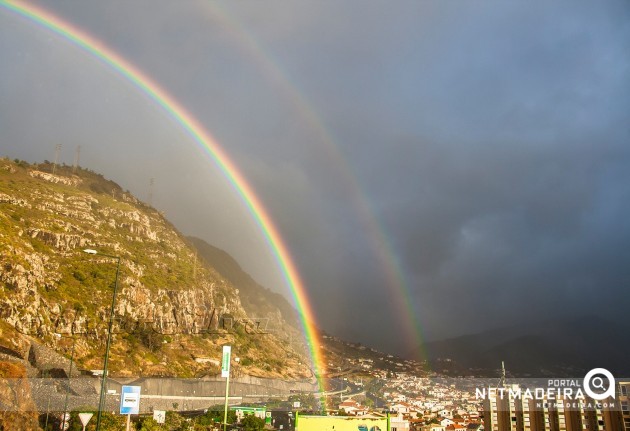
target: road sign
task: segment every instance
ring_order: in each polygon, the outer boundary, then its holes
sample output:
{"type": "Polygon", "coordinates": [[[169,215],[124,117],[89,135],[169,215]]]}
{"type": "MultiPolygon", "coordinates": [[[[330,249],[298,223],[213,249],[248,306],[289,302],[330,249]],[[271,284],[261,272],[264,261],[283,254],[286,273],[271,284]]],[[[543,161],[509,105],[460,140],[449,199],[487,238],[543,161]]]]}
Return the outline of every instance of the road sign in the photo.
{"type": "Polygon", "coordinates": [[[69,428],[69,424],[71,416],[69,412],[66,412],[62,414],[62,419],[61,417],[62,422],[61,427],[62,430],[65,431],[69,428]]]}
{"type": "Polygon", "coordinates": [[[93,415],[93,413],[79,413],[78,415],[81,422],[84,427],[87,426],[88,422],[89,422],[93,415]]]}
{"type": "Polygon", "coordinates": [[[167,412],[160,410],[154,410],[153,413],[153,418],[157,423],[161,424],[165,423],[165,413],[167,412]]]}
{"type": "Polygon", "coordinates": [[[120,414],[138,414],[139,412],[141,386],[122,386],[120,404],[120,414]]]}
{"type": "Polygon", "coordinates": [[[222,378],[229,377],[230,367],[231,346],[227,345],[223,347],[222,368],[222,372],[221,374],[222,378]]]}

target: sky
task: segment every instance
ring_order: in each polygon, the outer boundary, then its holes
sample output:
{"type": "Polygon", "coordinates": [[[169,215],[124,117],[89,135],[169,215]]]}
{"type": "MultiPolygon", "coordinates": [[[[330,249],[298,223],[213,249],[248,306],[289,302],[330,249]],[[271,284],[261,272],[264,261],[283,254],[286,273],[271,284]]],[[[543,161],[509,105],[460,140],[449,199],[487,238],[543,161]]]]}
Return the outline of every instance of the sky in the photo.
{"type": "MultiPolygon", "coordinates": [[[[304,281],[318,325],[327,332],[394,353],[407,354],[425,341],[546,319],[591,315],[628,321],[630,279],[630,4],[626,1],[514,1],[240,0],[220,1],[112,0],[105,2],[42,1],[36,3],[111,48],[168,92],[213,136],[248,181],[276,224],[304,281]]],[[[163,109],[100,60],[52,32],[0,7],[0,155],[35,162],[55,159],[55,145],[62,144],[58,161],[71,165],[80,144],[80,165],[101,173],[147,201],[153,177],[152,204],[182,231],[228,251],[260,284],[289,296],[289,290],[258,226],[217,166],[163,109]]]]}

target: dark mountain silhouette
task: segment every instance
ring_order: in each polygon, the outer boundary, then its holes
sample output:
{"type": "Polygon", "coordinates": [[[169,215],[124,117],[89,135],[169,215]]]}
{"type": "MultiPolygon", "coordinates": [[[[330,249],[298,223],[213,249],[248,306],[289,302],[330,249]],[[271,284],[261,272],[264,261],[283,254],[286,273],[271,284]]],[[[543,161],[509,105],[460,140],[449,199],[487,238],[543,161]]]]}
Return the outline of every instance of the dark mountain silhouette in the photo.
{"type": "Polygon", "coordinates": [[[559,319],[525,325],[518,325],[427,343],[426,349],[429,360],[437,371],[442,370],[457,374],[496,375],[503,360],[509,372],[515,376],[580,376],[590,369],[597,367],[607,368],[616,376],[630,376],[630,330],[627,324],[614,322],[595,316],[584,316],[579,318],[559,319]]]}

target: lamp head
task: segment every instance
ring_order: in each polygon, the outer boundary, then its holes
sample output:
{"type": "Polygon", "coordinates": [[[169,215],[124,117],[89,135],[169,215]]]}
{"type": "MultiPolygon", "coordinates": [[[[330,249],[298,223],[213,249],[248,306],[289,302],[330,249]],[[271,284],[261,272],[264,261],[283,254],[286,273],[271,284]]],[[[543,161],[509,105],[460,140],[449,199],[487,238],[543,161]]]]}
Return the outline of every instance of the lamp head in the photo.
{"type": "Polygon", "coordinates": [[[99,253],[96,250],[92,249],[84,249],[83,251],[86,253],[95,255],[99,253]]]}

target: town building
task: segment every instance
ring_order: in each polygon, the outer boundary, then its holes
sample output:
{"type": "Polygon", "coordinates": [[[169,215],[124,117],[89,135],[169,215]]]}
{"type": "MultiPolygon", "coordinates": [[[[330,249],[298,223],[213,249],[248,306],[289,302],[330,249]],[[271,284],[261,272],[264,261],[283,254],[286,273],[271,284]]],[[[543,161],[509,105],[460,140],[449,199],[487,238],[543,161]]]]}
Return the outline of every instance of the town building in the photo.
{"type": "Polygon", "coordinates": [[[579,400],[560,397],[554,398],[535,399],[528,397],[512,396],[519,393],[522,388],[517,385],[509,385],[498,388],[488,388],[487,395],[484,401],[484,427],[486,431],[625,431],[620,407],[611,399],[612,407],[605,402],[599,402],[588,398],[579,400]]]}
{"type": "Polygon", "coordinates": [[[630,431],[630,381],[622,381],[618,383],[618,397],[620,404],[621,413],[624,426],[624,431],[630,431]]]}

